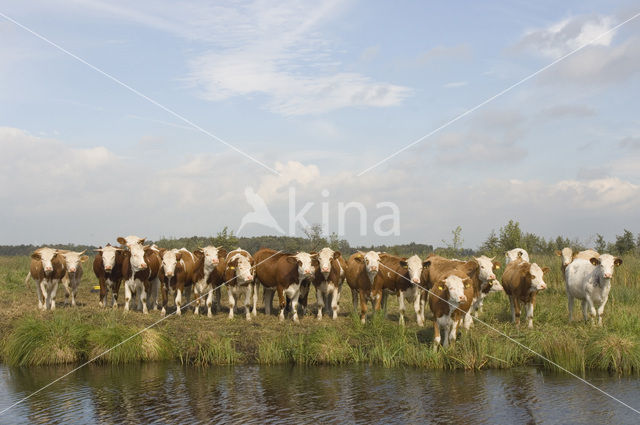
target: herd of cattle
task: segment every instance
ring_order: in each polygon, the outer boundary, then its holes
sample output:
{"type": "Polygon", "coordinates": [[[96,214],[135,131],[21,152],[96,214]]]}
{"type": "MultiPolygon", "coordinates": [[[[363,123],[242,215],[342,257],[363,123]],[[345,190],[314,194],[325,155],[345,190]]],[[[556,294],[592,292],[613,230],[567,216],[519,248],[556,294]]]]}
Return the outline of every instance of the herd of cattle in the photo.
{"type": "MultiPolygon", "coordinates": [[[[212,246],[197,249],[191,252],[186,249],[168,249],[145,245],[145,238],[128,236],[118,238],[119,246],[107,245],[96,250],[93,268],[100,285],[99,305],[116,307],[120,285],[124,282],[125,310],[129,310],[131,301],[136,298],[138,310],[146,314],[150,308],[162,310],[166,314],[169,292],[173,291],[176,314],[180,316],[185,300],[187,306],[193,291],[196,315],[205,305],[208,317],[212,316],[212,308],[220,309],[221,287],[226,285],[229,305],[229,318],[233,318],[236,305],[242,297],[244,301],[246,320],[257,315],[258,289],[262,285],[265,313],[270,316],[274,293],[278,294],[280,321],[289,310],[294,321],[298,322],[298,310],[306,311],[309,289],[315,286],[317,302],[317,318],[321,319],[324,312],[336,319],[338,315],[340,292],[345,279],[351,291],[354,310],[359,307],[361,321],[365,323],[369,301],[375,310],[385,309],[387,294],[397,294],[400,314],[399,321],[404,326],[405,300],[412,302],[420,327],[425,323],[425,305],[427,301],[433,314],[435,343],[445,346],[455,340],[459,324],[469,328],[482,309],[484,298],[492,292],[504,291],[509,298],[513,323],[519,324],[523,304],[528,327],[532,327],[536,294],[545,288],[544,275],[549,269],[530,262],[528,254],[524,249],[516,248],[505,253],[505,269],[500,284],[496,279],[495,271],[501,264],[485,256],[475,257],[467,262],[431,254],[424,260],[415,255],[408,258],[372,251],[355,253],[345,261],[340,252],[325,248],[316,253],[299,252],[294,254],[263,248],[252,254],[240,248],[230,251],[212,246]]],[[[590,250],[573,253],[569,247],[556,253],[561,256],[571,321],[574,299],[581,299],[584,321],[593,316],[601,325],[603,311],[609,295],[614,268],[623,262],[620,258],[590,250]]],[[[44,247],[32,252],[30,270],[24,282],[37,281],[38,308],[54,310],[57,287],[61,281],[72,306],[76,306],[76,294],[83,272],[81,264],[89,258],[83,253],[44,247]]]]}

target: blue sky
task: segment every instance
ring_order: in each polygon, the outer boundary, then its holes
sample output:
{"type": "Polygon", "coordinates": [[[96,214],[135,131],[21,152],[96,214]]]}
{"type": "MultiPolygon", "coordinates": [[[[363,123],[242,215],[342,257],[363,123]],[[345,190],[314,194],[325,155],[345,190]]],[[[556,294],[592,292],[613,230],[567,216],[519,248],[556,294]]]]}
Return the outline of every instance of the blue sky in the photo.
{"type": "MultiPolygon", "coordinates": [[[[289,213],[288,188],[295,187],[298,205],[315,201],[306,218],[309,223],[320,222],[322,200],[335,212],[338,202],[361,201],[369,215],[368,230],[377,213],[376,202],[393,201],[400,209],[400,232],[397,236],[360,235],[351,216],[345,237],[353,243],[417,241],[438,244],[461,224],[466,245],[473,247],[511,218],[519,220],[525,229],[548,237],[561,234],[587,242],[598,232],[610,239],[625,227],[638,233],[640,134],[637,114],[640,61],[640,17],[490,103],[360,177],[356,174],[640,11],[630,2],[468,2],[462,6],[436,2],[215,2],[114,2],[82,1],[8,2],[0,11],[281,173],[279,177],[1,17],[0,22],[0,145],[0,193],[2,229],[0,243],[88,242],[105,243],[124,233],[151,237],[213,234],[225,225],[237,230],[242,216],[251,210],[243,194],[249,185],[264,199],[275,219],[284,227],[289,213]]],[[[273,233],[269,228],[251,224],[242,233],[249,235],[273,233]]],[[[330,214],[330,230],[336,231],[337,219],[330,214]]]]}

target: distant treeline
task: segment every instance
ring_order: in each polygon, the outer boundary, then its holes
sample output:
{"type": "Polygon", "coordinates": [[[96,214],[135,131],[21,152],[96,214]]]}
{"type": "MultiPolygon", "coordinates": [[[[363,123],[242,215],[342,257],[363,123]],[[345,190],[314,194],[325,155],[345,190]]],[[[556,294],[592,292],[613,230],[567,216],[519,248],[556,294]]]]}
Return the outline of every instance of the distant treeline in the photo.
{"type": "MultiPolygon", "coordinates": [[[[600,252],[608,252],[619,255],[634,253],[640,254],[640,234],[635,237],[631,231],[625,229],[622,235],[617,236],[614,242],[606,242],[601,234],[597,234],[594,242],[589,246],[579,241],[560,236],[549,239],[521,230],[519,222],[511,220],[497,232],[493,229],[480,247],[476,250],[463,247],[462,230],[460,226],[453,230],[451,241],[441,241],[444,246],[436,248],[432,245],[412,242],[407,244],[358,246],[352,247],[347,240],[341,239],[334,233],[327,237],[323,236],[322,228],[315,224],[305,231],[305,237],[273,236],[238,237],[226,227],[214,236],[197,236],[178,238],[162,238],[155,241],[148,239],[146,243],[154,243],[163,248],[185,248],[192,250],[209,245],[221,246],[228,250],[240,247],[253,253],[261,248],[267,247],[286,252],[307,251],[316,251],[326,246],[340,251],[345,257],[359,250],[363,251],[374,250],[405,256],[416,254],[423,257],[433,252],[449,257],[467,257],[471,255],[485,254],[490,256],[499,255],[508,250],[518,247],[523,248],[532,254],[550,254],[565,247],[570,247],[575,250],[593,248],[600,252]]],[[[0,245],[0,256],[11,256],[28,255],[39,246],[31,245],[0,245]]],[[[87,250],[89,255],[96,246],[68,244],[54,244],[49,247],[78,251],[87,250]]],[[[112,244],[117,244],[114,237],[112,244]]]]}

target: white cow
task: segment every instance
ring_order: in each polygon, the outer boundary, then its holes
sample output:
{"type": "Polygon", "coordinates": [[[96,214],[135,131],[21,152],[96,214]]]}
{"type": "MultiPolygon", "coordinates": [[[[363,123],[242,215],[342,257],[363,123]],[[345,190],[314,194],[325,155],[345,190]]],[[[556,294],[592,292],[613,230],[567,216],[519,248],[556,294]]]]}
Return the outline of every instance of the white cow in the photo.
{"type": "Polygon", "coordinates": [[[221,292],[220,287],[224,280],[224,262],[227,252],[223,247],[207,246],[195,251],[196,255],[200,255],[200,252],[204,256],[202,268],[202,273],[197,275],[200,279],[194,283],[194,296],[196,301],[196,305],[194,309],[194,314],[198,315],[200,305],[206,303],[207,309],[207,313],[208,317],[212,317],[212,306],[215,300],[216,309],[219,309],[221,292]],[[206,302],[204,300],[206,293],[206,302]]]}
{"type": "Polygon", "coordinates": [[[238,248],[228,253],[225,260],[226,266],[224,279],[227,283],[227,290],[229,305],[229,319],[233,319],[235,306],[239,300],[241,295],[244,295],[245,305],[245,316],[247,321],[251,321],[251,314],[257,316],[257,290],[254,278],[253,267],[253,257],[245,250],[238,248]],[[253,301],[253,312],[250,307],[253,301]]]}
{"type": "Polygon", "coordinates": [[[566,290],[568,298],[568,303],[569,321],[572,321],[572,315],[574,299],[578,299],[582,301],[582,305],[583,317],[586,322],[589,318],[589,315],[597,317],[597,324],[602,326],[602,316],[604,308],[607,302],[609,293],[611,288],[611,281],[614,271],[614,267],[622,264],[622,260],[609,254],[601,254],[599,258],[593,257],[589,260],[577,258],[572,261],[567,267],[565,271],[566,290]],[[597,310],[595,305],[598,305],[597,310]]]}
{"type": "Polygon", "coordinates": [[[414,304],[414,308],[418,325],[422,327],[425,321],[425,315],[426,291],[421,281],[421,277],[425,262],[418,255],[413,255],[405,261],[400,261],[401,265],[407,268],[408,273],[411,284],[406,290],[398,290],[399,314],[400,312],[399,324],[404,326],[405,322],[404,316],[405,306],[405,299],[414,304]]]}
{"type": "Polygon", "coordinates": [[[511,262],[514,261],[519,258],[527,262],[530,262],[529,256],[526,250],[525,250],[521,248],[515,248],[513,249],[505,252],[505,266],[511,262]]]}
{"type": "Polygon", "coordinates": [[[561,266],[563,273],[568,265],[576,258],[580,258],[582,259],[589,260],[593,257],[598,258],[599,254],[597,251],[589,249],[575,253],[573,251],[570,247],[566,247],[561,250],[555,251],[556,255],[561,257],[562,261],[561,266]]]}
{"type": "Polygon", "coordinates": [[[62,281],[65,291],[65,298],[71,297],[71,305],[76,307],[76,297],[83,273],[82,262],[88,260],[88,256],[84,255],[85,251],[78,252],[63,250],[59,250],[59,254],[64,258],[66,269],[66,273],[62,281]]]}
{"type": "Polygon", "coordinates": [[[331,309],[332,318],[337,320],[340,295],[345,276],[345,272],[340,263],[341,255],[340,251],[333,251],[330,247],[325,247],[318,252],[317,256],[319,269],[313,283],[316,289],[316,297],[318,306],[317,319],[322,319],[323,309],[328,305],[331,309]]]}
{"type": "Polygon", "coordinates": [[[58,285],[66,273],[65,263],[62,257],[56,249],[46,247],[42,247],[34,251],[31,255],[30,272],[26,275],[25,283],[28,284],[32,278],[37,282],[38,308],[44,310],[48,309],[55,310],[55,298],[58,285]]]}

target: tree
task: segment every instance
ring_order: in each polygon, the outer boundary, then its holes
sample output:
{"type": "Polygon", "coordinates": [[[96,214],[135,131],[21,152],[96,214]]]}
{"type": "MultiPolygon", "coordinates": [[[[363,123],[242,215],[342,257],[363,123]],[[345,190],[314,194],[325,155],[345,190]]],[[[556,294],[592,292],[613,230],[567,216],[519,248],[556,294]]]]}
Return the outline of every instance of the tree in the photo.
{"type": "Polygon", "coordinates": [[[495,229],[493,229],[487,238],[480,247],[479,251],[488,253],[490,255],[494,255],[500,251],[500,241],[496,233],[495,229]]]}
{"type": "Polygon", "coordinates": [[[501,249],[505,251],[520,247],[522,247],[522,233],[519,222],[514,222],[513,220],[509,220],[509,221],[505,226],[500,229],[500,234],[499,238],[500,244],[501,249]]]}
{"type": "Polygon", "coordinates": [[[623,235],[617,235],[615,245],[615,252],[619,255],[625,254],[631,252],[635,249],[635,243],[634,236],[632,232],[626,229],[624,229],[623,235]]]}
{"type": "Polygon", "coordinates": [[[229,251],[238,248],[239,244],[238,238],[234,234],[233,230],[229,230],[226,225],[222,230],[217,233],[214,239],[214,245],[223,247],[229,251]]]}
{"type": "Polygon", "coordinates": [[[314,224],[303,230],[307,238],[308,251],[318,251],[329,244],[325,237],[324,239],[323,233],[323,229],[322,225],[318,224],[314,224]]]}
{"type": "Polygon", "coordinates": [[[602,235],[598,233],[595,240],[594,245],[595,250],[599,252],[599,253],[603,253],[606,252],[607,247],[607,243],[602,235]]]}
{"type": "Polygon", "coordinates": [[[462,226],[457,226],[452,232],[452,239],[450,243],[444,240],[441,241],[447,246],[446,250],[449,255],[459,255],[462,251],[463,240],[462,235],[462,226]]]}

